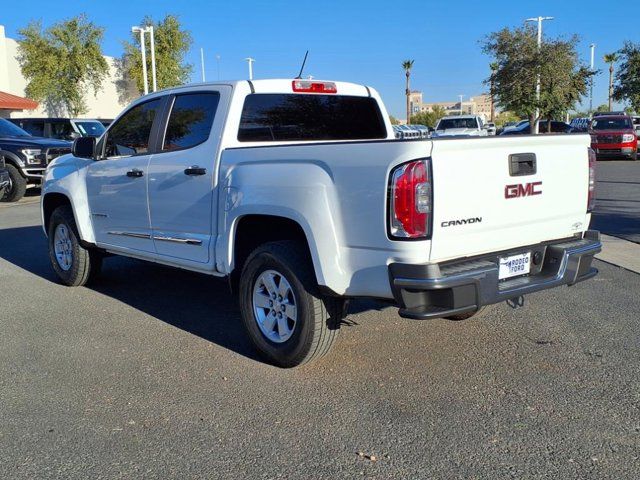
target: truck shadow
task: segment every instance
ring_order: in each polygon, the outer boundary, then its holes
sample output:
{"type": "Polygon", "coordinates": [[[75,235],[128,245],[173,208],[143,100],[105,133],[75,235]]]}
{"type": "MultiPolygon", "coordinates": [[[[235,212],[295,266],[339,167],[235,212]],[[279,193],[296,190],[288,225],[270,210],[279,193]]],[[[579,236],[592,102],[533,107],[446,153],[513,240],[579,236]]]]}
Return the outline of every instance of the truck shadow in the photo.
{"type": "MultiPolygon", "coordinates": [[[[221,346],[253,360],[259,361],[242,327],[239,309],[235,296],[231,295],[226,280],[134,259],[113,256],[105,259],[101,275],[94,283],[83,287],[112,298],[168,324],[221,346]]],[[[39,226],[0,229],[0,257],[22,269],[53,283],[59,283],[50,265],[47,250],[47,240],[39,226]]],[[[349,313],[386,309],[387,303],[364,299],[350,302],[349,313]]],[[[342,327],[356,324],[346,321],[342,327]]]]}
{"type": "MultiPolygon", "coordinates": [[[[251,359],[260,361],[245,334],[242,326],[238,307],[234,296],[230,295],[226,280],[123,257],[110,257],[105,260],[101,276],[86,288],[119,301],[170,325],[200,337],[251,359]]],[[[59,283],[49,263],[46,238],[39,226],[0,229],[0,257],[16,266],[53,283],[59,283]]]]}

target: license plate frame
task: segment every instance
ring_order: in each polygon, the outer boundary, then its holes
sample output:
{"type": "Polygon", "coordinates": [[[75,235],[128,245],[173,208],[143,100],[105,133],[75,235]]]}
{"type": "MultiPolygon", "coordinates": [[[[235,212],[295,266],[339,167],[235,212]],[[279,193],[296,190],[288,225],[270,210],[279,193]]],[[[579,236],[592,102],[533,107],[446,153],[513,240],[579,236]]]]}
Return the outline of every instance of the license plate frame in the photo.
{"type": "Polygon", "coordinates": [[[529,274],[531,270],[531,251],[511,255],[499,257],[499,280],[504,280],[529,274]]]}

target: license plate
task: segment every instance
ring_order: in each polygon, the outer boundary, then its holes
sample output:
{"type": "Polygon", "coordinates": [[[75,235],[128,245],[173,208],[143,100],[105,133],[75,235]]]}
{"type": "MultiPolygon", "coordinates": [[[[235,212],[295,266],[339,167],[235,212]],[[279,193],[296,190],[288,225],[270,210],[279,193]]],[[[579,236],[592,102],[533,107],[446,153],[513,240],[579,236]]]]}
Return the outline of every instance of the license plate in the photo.
{"type": "Polygon", "coordinates": [[[510,278],[516,276],[527,274],[530,272],[531,252],[504,257],[500,257],[499,262],[499,280],[510,278]]]}

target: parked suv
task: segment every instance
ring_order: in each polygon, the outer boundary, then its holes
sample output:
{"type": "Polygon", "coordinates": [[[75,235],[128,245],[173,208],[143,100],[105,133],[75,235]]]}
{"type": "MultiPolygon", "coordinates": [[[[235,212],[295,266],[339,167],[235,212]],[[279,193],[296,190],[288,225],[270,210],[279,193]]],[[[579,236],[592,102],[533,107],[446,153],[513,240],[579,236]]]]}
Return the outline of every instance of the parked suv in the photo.
{"type": "Polygon", "coordinates": [[[7,119],[32,135],[40,137],[60,139],[73,141],[75,138],[88,136],[99,137],[105,131],[105,127],[100,121],[91,119],[48,118],[12,118],[7,119]]]}
{"type": "Polygon", "coordinates": [[[637,160],[638,138],[633,126],[631,116],[623,115],[602,116],[595,117],[592,122],[590,130],[592,147],[595,151],[598,157],[618,157],[627,158],[633,160],[637,160]]]}
{"type": "Polygon", "coordinates": [[[488,127],[486,126],[482,117],[475,115],[460,115],[456,116],[445,116],[439,120],[435,128],[435,136],[439,137],[456,136],[488,136],[488,127]]]}
{"type": "Polygon", "coordinates": [[[6,202],[17,201],[23,197],[29,184],[39,184],[48,163],[53,159],[61,155],[71,152],[71,142],[45,138],[35,137],[5,119],[0,118],[0,157],[4,157],[10,182],[0,200],[6,202]]]}

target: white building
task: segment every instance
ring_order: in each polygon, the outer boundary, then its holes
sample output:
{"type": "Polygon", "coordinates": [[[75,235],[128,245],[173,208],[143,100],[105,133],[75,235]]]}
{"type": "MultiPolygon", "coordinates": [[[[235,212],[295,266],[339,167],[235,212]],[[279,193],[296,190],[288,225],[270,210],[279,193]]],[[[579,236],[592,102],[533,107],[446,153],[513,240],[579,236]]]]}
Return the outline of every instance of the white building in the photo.
{"type": "MultiPolygon", "coordinates": [[[[121,101],[117,86],[118,74],[114,57],[104,56],[109,65],[109,75],[104,79],[102,88],[95,96],[92,90],[88,92],[85,98],[88,109],[87,113],[81,116],[85,118],[112,119],[127,105],[128,100],[121,101]]],[[[17,59],[18,51],[18,44],[16,40],[6,37],[4,26],[0,25],[0,92],[24,98],[27,82],[23,76],[17,59]]],[[[32,110],[15,110],[15,101],[3,105],[0,99],[0,117],[39,117],[68,116],[65,112],[48,111],[45,105],[39,104],[37,108],[32,110]]],[[[28,105],[28,101],[23,104],[28,105]]]]}

